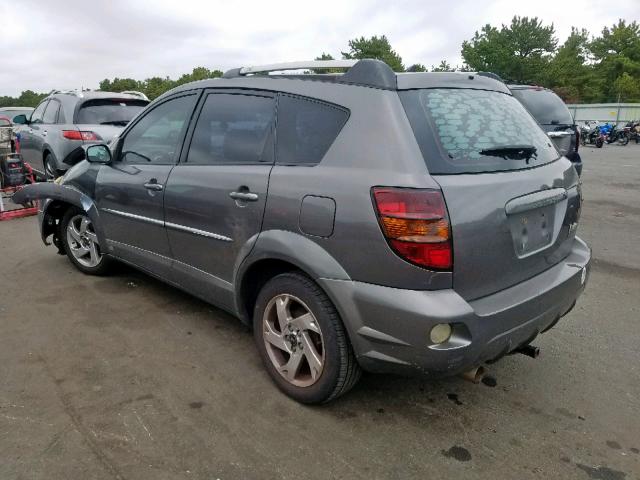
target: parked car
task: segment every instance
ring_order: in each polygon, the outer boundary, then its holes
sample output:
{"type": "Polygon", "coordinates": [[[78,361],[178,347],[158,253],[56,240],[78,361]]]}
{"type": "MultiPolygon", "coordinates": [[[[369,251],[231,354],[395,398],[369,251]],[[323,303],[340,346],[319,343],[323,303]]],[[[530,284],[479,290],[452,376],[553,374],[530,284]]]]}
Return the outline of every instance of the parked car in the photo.
{"type": "Polygon", "coordinates": [[[468,73],[394,73],[386,64],[375,60],[292,63],[235,69],[218,79],[181,85],[152,102],[111,144],[86,146],[87,157],[56,182],[29,186],[17,193],[14,200],[44,199],[40,219],[42,239],[50,238],[81,272],[104,275],[113,259],[121,260],[234,314],[253,329],[258,349],[272,380],[291,397],[306,403],[326,402],[350,390],[362,371],[445,376],[468,372],[478,377],[478,367],[512,352],[536,353],[530,343],[571,310],[586,284],[591,250],[576,235],[581,206],[580,180],[570,161],[559,154],[536,122],[501,81],[468,73]],[[274,70],[348,68],[345,74],[266,75],[274,70]]]}
{"type": "Polygon", "coordinates": [[[13,129],[11,143],[11,150],[15,152],[15,129],[13,123],[13,119],[17,116],[22,115],[29,116],[34,109],[31,107],[2,107],[0,110],[0,119],[5,119],[10,122],[13,129]]]}
{"type": "Polygon", "coordinates": [[[579,129],[566,105],[559,96],[551,90],[542,87],[529,85],[508,85],[511,92],[532,114],[553,142],[560,153],[571,160],[580,175],[582,171],[582,162],[578,151],[580,143],[579,129]]]}
{"type": "Polygon", "coordinates": [[[14,117],[13,122],[22,125],[17,131],[22,156],[43,178],[55,178],[61,175],[73,164],[81,160],[84,153],[82,146],[87,144],[108,142],[122,130],[134,116],[150,102],[140,93],[120,93],[89,91],[57,91],[46,97],[29,116],[21,115],[14,117]]]}

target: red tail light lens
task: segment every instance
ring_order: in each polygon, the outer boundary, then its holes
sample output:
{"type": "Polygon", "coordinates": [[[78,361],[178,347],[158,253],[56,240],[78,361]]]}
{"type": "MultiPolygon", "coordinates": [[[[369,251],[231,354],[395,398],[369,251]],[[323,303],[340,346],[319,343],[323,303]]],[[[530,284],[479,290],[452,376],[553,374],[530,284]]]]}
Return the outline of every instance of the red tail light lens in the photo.
{"type": "Polygon", "coordinates": [[[440,270],[452,270],[453,258],[450,225],[444,199],[441,191],[432,190],[380,187],[374,187],[373,192],[374,203],[382,230],[392,249],[402,258],[414,264],[431,269],[440,270]]]}
{"type": "Polygon", "coordinates": [[[94,132],[90,131],[67,130],[63,130],[63,137],[67,139],[73,140],[92,141],[99,140],[97,136],[94,132]]]}

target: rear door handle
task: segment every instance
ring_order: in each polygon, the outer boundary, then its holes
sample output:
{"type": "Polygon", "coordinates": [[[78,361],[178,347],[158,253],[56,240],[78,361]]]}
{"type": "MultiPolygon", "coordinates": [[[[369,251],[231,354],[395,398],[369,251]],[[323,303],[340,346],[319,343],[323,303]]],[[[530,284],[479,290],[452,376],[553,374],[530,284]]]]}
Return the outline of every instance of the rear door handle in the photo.
{"type": "Polygon", "coordinates": [[[234,191],[229,194],[230,197],[235,200],[246,201],[257,201],[259,197],[258,198],[258,194],[249,192],[238,192],[234,191]]]}
{"type": "Polygon", "coordinates": [[[148,182],[144,184],[144,186],[145,188],[152,191],[162,191],[163,189],[163,185],[156,182],[148,182]]]}

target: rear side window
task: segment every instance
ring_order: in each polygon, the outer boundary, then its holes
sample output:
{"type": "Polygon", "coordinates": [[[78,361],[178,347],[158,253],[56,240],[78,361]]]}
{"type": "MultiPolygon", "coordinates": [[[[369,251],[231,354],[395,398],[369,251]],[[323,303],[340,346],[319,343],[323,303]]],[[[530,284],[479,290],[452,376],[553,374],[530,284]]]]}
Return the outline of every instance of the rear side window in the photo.
{"type": "Polygon", "coordinates": [[[45,101],[38,105],[31,115],[30,120],[31,123],[42,123],[42,119],[45,108],[48,102],[49,101],[45,101]]]}
{"type": "Polygon", "coordinates": [[[402,92],[400,96],[430,172],[436,174],[477,173],[516,170],[549,163],[560,156],[544,132],[525,108],[511,95],[493,91],[465,89],[422,89],[402,92]]]}
{"type": "Polygon", "coordinates": [[[335,106],[313,100],[285,95],[280,95],[278,102],[277,142],[277,163],[289,165],[301,164],[306,165],[311,165],[319,163],[337,137],[347,120],[349,115],[348,111],[335,106]]]}
{"type": "Polygon", "coordinates": [[[85,101],[76,114],[76,124],[99,124],[124,126],[140,112],[149,102],[142,100],[120,99],[115,98],[113,99],[97,99],[85,101]]]}
{"type": "Polygon", "coordinates": [[[530,88],[526,89],[513,89],[512,94],[527,108],[540,124],[545,125],[555,125],[559,124],[568,125],[572,125],[574,122],[569,110],[561,98],[554,93],[548,90],[537,88],[530,88]]]}
{"type": "Polygon", "coordinates": [[[273,159],[273,127],[275,115],[275,98],[250,95],[213,93],[209,94],[203,106],[196,125],[186,162],[190,164],[242,164],[271,163],[273,159]]]}

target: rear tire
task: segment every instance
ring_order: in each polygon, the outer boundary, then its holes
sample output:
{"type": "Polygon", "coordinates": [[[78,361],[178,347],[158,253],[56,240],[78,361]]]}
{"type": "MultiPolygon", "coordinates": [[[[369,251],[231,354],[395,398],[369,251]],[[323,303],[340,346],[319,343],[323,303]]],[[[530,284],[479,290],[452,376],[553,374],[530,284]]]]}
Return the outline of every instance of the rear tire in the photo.
{"type": "Polygon", "coordinates": [[[99,276],[104,275],[108,272],[111,262],[109,258],[101,252],[96,233],[92,221],[85,212],[76,207],[71,207],[65,213],[60,223],[58,232],[60,241],[70,261],[77,269],[86,274],[99,276]]]}
{"type": "Polygon", "coordinates": [[[309,404],[326,403],[349,391],[359,380],[361,372],[344,327],[332,302],[322,290],[309,278],[301,274],[292,272],[279,275],[267,282],[258,295],[253,316],[254,338],[266,369],[280,390],[298,402],[309,404]]]}
{"type": "Polygon", "coordinates": [[[45,158],[43,164],[44,171],[46,180],[54,180],[60,176],[60,174],[56,167],[55,161],[52,155],[48,153],[45,158]]]}

